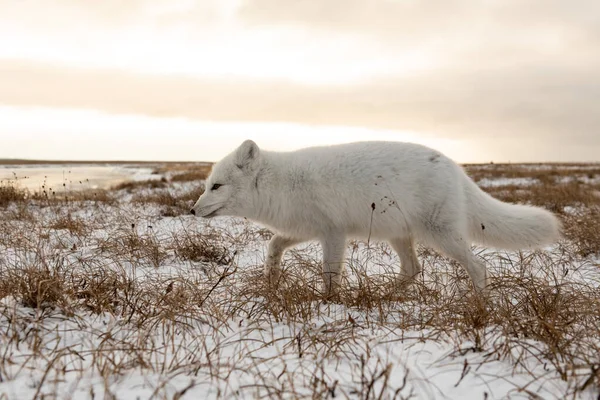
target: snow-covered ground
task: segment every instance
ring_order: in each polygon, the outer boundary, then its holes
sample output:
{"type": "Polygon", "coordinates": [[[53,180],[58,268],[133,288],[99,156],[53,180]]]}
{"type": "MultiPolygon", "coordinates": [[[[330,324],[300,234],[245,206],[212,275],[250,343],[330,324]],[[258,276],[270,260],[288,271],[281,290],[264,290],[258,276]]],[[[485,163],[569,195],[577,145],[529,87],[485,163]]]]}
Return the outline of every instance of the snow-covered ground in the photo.
{"type": "Polygon", "coordinates": [[[528,178],[483,178],[476,183],[482,187],[495,187],[512,185],[521,186],[526,186],[536,184],[540,182],[536,179],[528,178]]]}
{"type": "MultiPolygon", "coordinates": [[[[538,319],[522,320],[518,333],[510,331],[517,323],[503,323],[494,307],[510,309],[504,302],[512,301],[516,313],[547,300],[543,291],[570,293],[569,288],[597,291],[600,281],[598,259],[576,257],[566,242],[539,252],[498,252],[479,248],[473,249],[489,265],[498,285],[484,323],[477,323],[479,310],[462,271],[455,264],[423,247],[418,251],[425,270],[416,287],[390,290],[389,282],[399,267],[398,257],[385,244],[353,242],[348,245],[347,294],[338,302],[324,302],[317,294],[320,247],[311,242],[285,254],[286,275],[280,291],[269,291],[260,275],[270,233],[243,219],[223,218],[206,221],[185,214],[163,218],[160,204],[135,202],[136,194],[120,191],[114,203],[89,202],[49,205],[33,202],[27,205],[30,217],[16,218],[22,210],[15,203],[0,211],[0,279],[20,279],[10,274],[33,267],[48,271],[50,279],[56,279],[65,295],[34,308],[25,304],[18,289],[0,299],[0,399],[60,398],[81,399],[147,399],[288,398],[441,399],[568,398],[595,399],[599,396],[598,380],[586,384],[600,358],[582,348],[575,358],[551,356],[556,349],[534,335],[538,327],[553,329],[561,324],[548,325],[547,310],[537,310],[538,319]],[[528,282],[541,282],[539,303],[526,297],[534,292],[512,292],[503,285],[519,276],[527,290],[532,290],[528,282]],[[187,240],[215,250],[204,259],[185,254],[187,240]],[[76,228],[56,224],[60,217],[84,223],[76,228]],[[367,291],[393,293],[388,297],[374,293],[371,305],[367,291]]],[[[200,183],[171,183],[168,192],[183,196],[200,183]]],[[[591,336],[573,343],[589,342],[589,349],[600,349],[600,338],[591,336]]],[[[150,171],[138,170],[132,177],[147,177],[150,171]]],[[[43,281],[33,288],[39,297],[43,281]]],[[[568,348],[562,341],[555,347],[568,348]]],[[[139,194],[153,190],[140,188],[139,194]]],[[[568,335],[581,332],[573,328],[568,335]]]]}

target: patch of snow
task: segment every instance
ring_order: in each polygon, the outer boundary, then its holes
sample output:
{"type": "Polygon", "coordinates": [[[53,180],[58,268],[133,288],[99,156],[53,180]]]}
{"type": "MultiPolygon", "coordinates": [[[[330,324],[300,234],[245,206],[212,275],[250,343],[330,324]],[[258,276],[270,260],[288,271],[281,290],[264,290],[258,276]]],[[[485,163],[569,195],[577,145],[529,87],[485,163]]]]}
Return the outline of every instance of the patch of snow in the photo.
{"type": "Polygon", "coordinates": [[[483,178],[476,183],[481,187],[496,187],[513,185],[520,186],[529,186],[534,185],[539,183],[539,179],[530,178],[526,178],[499,178],[495,179],[487,178],[483,178]]]}

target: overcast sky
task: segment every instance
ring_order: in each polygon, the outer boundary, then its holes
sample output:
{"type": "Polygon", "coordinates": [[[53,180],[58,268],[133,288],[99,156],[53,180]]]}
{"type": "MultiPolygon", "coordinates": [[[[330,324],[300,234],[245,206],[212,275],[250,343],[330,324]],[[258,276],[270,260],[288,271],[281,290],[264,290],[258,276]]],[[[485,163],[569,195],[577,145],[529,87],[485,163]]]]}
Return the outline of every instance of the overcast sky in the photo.
{"type": "Polygon", "coordinates": [[[600,161],[600,1],[516,0],[194,0],[0,0],[0,158],[217,160],[246,138],[254,138],[262,148],[285,150],[311,145],[373,139],[414,141],[430,145],[463,162],[512,161],[600,161]]]}

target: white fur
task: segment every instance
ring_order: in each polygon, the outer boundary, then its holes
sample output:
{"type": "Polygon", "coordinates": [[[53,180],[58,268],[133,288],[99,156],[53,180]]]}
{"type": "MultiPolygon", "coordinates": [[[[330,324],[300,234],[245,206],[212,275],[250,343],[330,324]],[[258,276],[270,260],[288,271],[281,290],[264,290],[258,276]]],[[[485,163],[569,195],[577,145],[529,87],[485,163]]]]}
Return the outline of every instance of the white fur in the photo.
{"type": "Polygon", "coordinates": [[[246,217],[270,227],[276,233],[270,242],[265,271],[272,281],[278,281],[280,274],[280,262],[285,249],[301,242],[316,239],[322,243],[324,256],[323,264],[324,290],[330,294],[335,292],[340,283],[347,237],[387,240],[399,255],[402,266],[402,278],[409,279],[419,273],[420,268],[415,251],[414,241],[426,243],[459,262],[467,271],[478,289],[484,289],[487,284],[486,268],[471,252],[469,246],[473,242],[505,249],[537,248],[559,239],[560,223],[553,214],[540,208],[505,203],[493,198],[478,188],[457,164],[439,152],[417,144],[394,142],[363,142],[323,147],[308,148],[292,152],[262,152],[254,142],[248,140],[216,165],[206,183],[206,190],[193,207],[193,212],[204,217],[223,215],[246,217]],[[214,184],[222,184],[217,190],[210,190],[214,184]]]}

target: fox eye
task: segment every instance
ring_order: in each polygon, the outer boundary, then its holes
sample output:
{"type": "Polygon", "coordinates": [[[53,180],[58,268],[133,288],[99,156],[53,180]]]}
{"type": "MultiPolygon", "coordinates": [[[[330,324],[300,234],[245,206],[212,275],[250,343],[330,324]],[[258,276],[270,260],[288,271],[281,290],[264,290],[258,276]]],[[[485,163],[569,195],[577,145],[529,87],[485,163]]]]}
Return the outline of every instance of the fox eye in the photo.
{"type": "Polygon", "coordinates": [[[211,192],[212,191],[219,189],[222,185],[223,184],[219,184],[215,183],[217,184],[213,184],[211,188],[211,192]]]}

